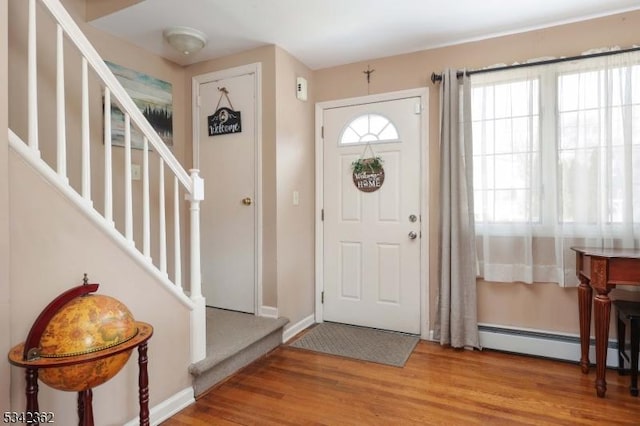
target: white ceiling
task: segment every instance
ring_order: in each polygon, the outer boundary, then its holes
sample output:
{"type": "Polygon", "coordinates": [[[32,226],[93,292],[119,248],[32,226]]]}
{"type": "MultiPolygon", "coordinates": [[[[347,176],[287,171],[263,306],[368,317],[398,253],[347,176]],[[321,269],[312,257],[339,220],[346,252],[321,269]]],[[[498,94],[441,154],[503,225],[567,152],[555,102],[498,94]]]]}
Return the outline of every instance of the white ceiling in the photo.
{"type": "Polygon", "coordinates": [[[514,33],[623,12],[640,8],[640,0],[285,0],[145,0],[131,7],[93,21],[92,25],[182,65],[225,56],[269,44],[276,44],[314,70],[333,66],[514,33]],[[170,26],[188,26],[204,32],[209,40],[206,47],[198,53],[188,56],[175,51],[163,40],[162,31],[170,26]]]}

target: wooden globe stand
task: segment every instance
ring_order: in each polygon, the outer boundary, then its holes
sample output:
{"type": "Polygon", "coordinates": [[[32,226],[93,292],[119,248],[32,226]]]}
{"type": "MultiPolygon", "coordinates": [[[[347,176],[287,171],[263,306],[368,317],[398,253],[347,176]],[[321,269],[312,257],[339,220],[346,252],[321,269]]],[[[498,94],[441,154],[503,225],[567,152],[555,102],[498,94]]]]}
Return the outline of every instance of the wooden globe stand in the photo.
{"type": "MultiPolygon", "coordinates": [[[[13,347],[8,354],[9,362],[14,365],[26,369],[26,413],[31,413],[32,424],[39,424],[38,385],[38,369],[43,368],[58,368],[86,363],[114,356],[133,349],[138,348],[140,425],[149,426],[149,410],[148,371],[147,342],[153,334],[153,327],[146,323],[136,321],[137,333],[133,338],[114,347],[87,354],[54,358],[39,358],[39,342],[47,325],[54,315],[67,303],[75,298],[96,291],[100,284],[85,284],[74,288],[63,293],[55,299],[43,310],[34,323],[25,342],[13,347]]],[[[92,403],[92,388],[78,391],[78,413],[80,426],[94,426],[92,403]]]]}

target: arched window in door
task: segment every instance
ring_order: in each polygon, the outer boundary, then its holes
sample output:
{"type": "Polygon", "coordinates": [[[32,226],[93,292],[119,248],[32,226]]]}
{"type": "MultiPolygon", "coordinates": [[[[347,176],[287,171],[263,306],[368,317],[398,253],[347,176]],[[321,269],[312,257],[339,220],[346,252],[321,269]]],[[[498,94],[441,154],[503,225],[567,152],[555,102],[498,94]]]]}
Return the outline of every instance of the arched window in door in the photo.
{"type": "Polygon", "coordinates": [[[344,129],[340,138],[339,145],[349,145],[365,143],[372,143],[391,142],[398,141],[399,137],[396,127],[388,118],[378,114],[364,114],[353,119],[344,129]]]}

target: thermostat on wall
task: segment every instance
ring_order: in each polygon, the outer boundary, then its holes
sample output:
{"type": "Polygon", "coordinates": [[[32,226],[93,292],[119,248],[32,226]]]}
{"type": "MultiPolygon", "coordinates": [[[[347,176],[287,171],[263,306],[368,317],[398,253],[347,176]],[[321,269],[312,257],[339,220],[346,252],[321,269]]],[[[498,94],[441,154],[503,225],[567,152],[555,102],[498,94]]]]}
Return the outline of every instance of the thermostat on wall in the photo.
{"type": "Polygon", "coordinates": [[[305,78],[301,77],[297,77],[296,88],[296,93],[297,99],[301,100],[302,101],[306,101],[307,99],[307,81],[305,78]]]}

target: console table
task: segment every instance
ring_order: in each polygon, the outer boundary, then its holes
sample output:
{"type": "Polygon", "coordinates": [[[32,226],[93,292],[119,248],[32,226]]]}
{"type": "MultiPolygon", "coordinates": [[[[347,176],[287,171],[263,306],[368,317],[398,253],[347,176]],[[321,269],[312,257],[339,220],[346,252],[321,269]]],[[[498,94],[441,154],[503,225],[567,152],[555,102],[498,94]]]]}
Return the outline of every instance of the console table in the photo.
{"type": "Polygon", "coordinates": [[[576,253],[576,272],[580,282],[578,290],[580,326],[581,360],[580,358],[581,369],[584,374],[589,373],[589,349],[592,301],[593,289],[597,293],[593,299],[595,332],[596,358],[596,388],[598,397],[604,397],[606,392],[606,363],[611,307],[609,292],[618,285],[640,285],[640,250],[628,249],[610,249],[571,247],[576,253]]]}

